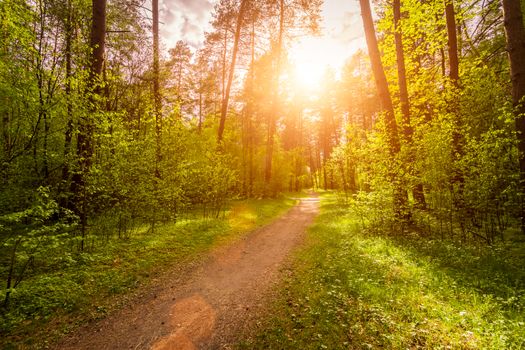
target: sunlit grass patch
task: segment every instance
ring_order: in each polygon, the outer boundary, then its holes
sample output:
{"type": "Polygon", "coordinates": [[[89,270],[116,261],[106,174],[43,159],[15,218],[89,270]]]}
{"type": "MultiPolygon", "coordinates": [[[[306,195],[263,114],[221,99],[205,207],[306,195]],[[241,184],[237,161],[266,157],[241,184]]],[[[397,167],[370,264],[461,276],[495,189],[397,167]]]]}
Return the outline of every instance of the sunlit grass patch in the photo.
{"type": "Polygon", "coordinates": [[[280,200],[270,199],[250,200],[234,201],[231,206],[226,215],[228,225],[232,233],[237,232],[244,232],[265,224],[269,222],[273,218],[283,213],[297,202],[296,200],[284,195],[280,200]]]}
{"type": "Polygon", "coordinates": [[[284,283],[282,295],[272,310],[274,316],[263,322],[256,335],[242,343],[240,348],[271,349],[352,349],[381,348],[404,349],[408,348],[447,349],[517,349],[525,347],[525,314],[524,310],[525,278],[521,262],[510,257],[516,256],[515,251],[504,247],[461,247],[447,241],[432,241],[414,236],[410,237],[370,236],[362,233],[357,218],[346,208],[338,204],[329,194],[322,200],[322,212],[309,234],[308,245],[297,257],[295,274],[284,283]]]}
{"type": "Polygon", "coordinates": [[[239,227],[241,229],[249,229],[255,225],[257,219],[257,215],[254,210],[244,203],[235,205],[231,208],[230,214],[228,220],[230,225],[235,227],[239,227]]]}

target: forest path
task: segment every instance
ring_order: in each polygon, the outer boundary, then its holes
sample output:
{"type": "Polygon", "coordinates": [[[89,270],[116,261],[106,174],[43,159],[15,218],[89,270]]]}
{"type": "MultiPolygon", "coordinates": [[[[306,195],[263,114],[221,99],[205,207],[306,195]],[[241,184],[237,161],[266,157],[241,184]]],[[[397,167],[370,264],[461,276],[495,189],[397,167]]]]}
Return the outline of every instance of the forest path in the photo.
{"type": "Polygon", "coordinates": [[[204,262],[182,274],[175,272],[160,281],[155,290],[136,302],[98,322],[85,326],[58,345],[57,349],[150,349],[155,350],[224,349],[235,340],[235,335],[255,320],[259,312],[263,310],[264,301],[273,284],[278,281],[286,258],[292,249],[300,243],[306,230],[318,213],[318,201],[317,197],[304,198],[287,213],[272,223],[254,231],[236,243],[213,252],[204,262]]]}

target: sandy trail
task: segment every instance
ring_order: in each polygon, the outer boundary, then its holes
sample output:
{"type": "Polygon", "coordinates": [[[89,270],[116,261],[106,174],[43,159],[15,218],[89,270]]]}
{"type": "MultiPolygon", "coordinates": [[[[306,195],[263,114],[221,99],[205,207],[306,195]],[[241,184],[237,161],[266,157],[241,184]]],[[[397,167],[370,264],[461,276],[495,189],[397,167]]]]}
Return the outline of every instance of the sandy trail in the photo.
{"type": "Polygon", "coordinates": [[[223,349],[235,341],[237,333],[252,322],[263,307],[265,296],[273,283],[279,280],[280,269],[291,250],[301,242],[306,229],[312,222],[318,211],[318,200],[314,198],[306,198],[286,214],[272,223],[253,232],[240,241],[213,253],[206,261],[180,276],[163,279],[153,292],[124,309],[120,310],[100,321],[83,327],[60,343],[57,349],[149,349],[156,350],[189,349],[223,349]]]}

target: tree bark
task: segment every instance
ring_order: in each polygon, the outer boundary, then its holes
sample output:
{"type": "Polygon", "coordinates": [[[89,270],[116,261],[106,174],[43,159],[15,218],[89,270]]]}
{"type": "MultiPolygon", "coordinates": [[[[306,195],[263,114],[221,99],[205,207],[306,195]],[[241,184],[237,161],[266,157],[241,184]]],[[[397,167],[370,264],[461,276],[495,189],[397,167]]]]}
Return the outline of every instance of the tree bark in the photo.
{"type": "Polygon", "coordinates": [[[62,172],[62,180],[64,184],[68,184],[70,173],[70,168],[69,159],[71,148],[73,129],[73,109],[71,97],[72,62],[72,38],[73,34],[72,21],[72,14],[71,1],[67,0],[67,15],[65,33],[65,61],[66,68],[65,76],[66,74],[65,89],[66,99],[67,121],[66,129],[64,137],[64,162],[62,172]]]}
{"type": "MultiPolygon", "coordinates": [[[[94,96],[100,93],[100,80],[103,68],[105,44],[106,24],[106,0],[92,0],[92,23],[90,45],[92,50],[91,61],[91,65],[89,75],[88,87],[90,98],[90,110],[93,111],[95,109],[94,104],[95,100],[94,96]]],[[[80,120],[77,144],[77,154],[79,158],[80,166],[80,173],[85,174],[89,169],[91,165],[91,160],[93,153],[93,122],[90,117],[85,116],[80,120]]],[[[82,176],[81,182],[84,183],[84,176],[82,176]]]]}
{"type": "Polygon", "coordinates": [[[161,102],[159,76],[159,9],[158,0],[152,0],[152,14],[153,24],[152,28],[153,32],[153,85],[154,105],[155,123],[156,139],[155,174],[156,178],[161,178],[160,167],[160,163],[162,159],[162,129],[161,102]]]}
{"type": "Polygon", "coordinates": [[[359,0],[361,9],[364,28],[367,45],[373,73],[381,104],[382,109],[385,113],[385,119],[389,141],[389,150],[391,155],[396,155],[400,150],[400,146],[396,121],[394,115],[394,111],[391,96],[389,91],[388,84],[381,59],[373,21],[369,0],[359,0]]]}
{"type": "MultiPolygon", "coordinates": [[[[252,114],[253,112],[249,109],[248,120],[248,134],[249,160],[248,165],[249,169],[248,180],[248,198],[252,198],[253,194],[254,170],[254,152],[255,144],[254,140],[255,138],[255,134],[253,126],[253,118],[252,114]]],[[[254,89],[255,79],[255,18],[252,23],[251,34],[251,72],[250,77],[252,91],[254,89]]]]}
{"type": "MultiPolygon", "coordinates": [[[[369,0],[359,0],[360,4],[366,40],[372,69],[382,108],[385,114],[385,121],[389,148],[389,152],[394,162],[398,162],[397,157],[400,150],[400,145],[397,124],[394,113],[393,105],[383,65],[381,59],[372,16],[369,0]]],[[[390,176],[394,188],[393,199],[394,208],[396,215],[399,219],[406,220],[410,219],[410,213],[408,209],[407,191],[403,188],[399,174],[391,171],[390,176]]]]}
{"type": "Polygon", "coordinates": [[[88,84],[89,104],[90,113],[81,117],[79,121],[77,140],[77,150],[78,168],[73,177],[72,186],[72,191],[75,195],[75,210],[80,218],[82,240],[80,244],[80,249],[84,250],[84,238],[86,233],[87,221],[88,201],[86,187],[86,177],[91,167],[93,154],[94,150],[93,145],[93,137],[94,123],[91,116],[96,112],[97,108],[95,106],[96,102],[95,95],[100,94],[100,79],[102,71],[104,58],[106,26],[106,0],[92,0],[92,20],[90,46],[92,50],[91,61],[88,84]]]}
{"type": "MultiPolygon", "coordinates": [[[[453,150],[452,160],[457,164],[463,155],[464,136],[462,133],[462,128],[463,122],[459,113],[456,98],[457,89],[459,88],[459,68],[458,49],[457,30],[454,5],[452,0],[445,0],[445,12],[447,29],[448,43],[449,69],[449,78],[452,85],[452,100],[448,102],[448,107],[453,116],[452,144],[453,150]]],[[[462,209],[465,205],[463,197],[464,177],[463,171],[455,165],[452,180],[452,184],[458,185],[456,195],[455,193],[454,204],[457,209],[462,209]]]]}
{"type": "MultiPolygon", "coordinates": [[[[405,59],[402,34],[400,23],[402,15],[401,12],[401,0],[394,0],[393,5],[395,32],[395,41],[398,77],[398,81],[400,92],[400,100],[402,115],[402,119],[403,133],[405,140],[410,147],[411,157],[410,161],[414,163],[414,158],[412,146],[413,142],[413,129],[411,125],[411,120],[410,105],[408,93],[408,87],[406,74],[405,59]]],[[[426,207],[426,203],[422,184],[419,182],[412,188],[412,193],[415,201],[418,208],[423,209],[426,207]]],[[[414,176],[413,164],[409,164],[410,171],[414,176]]]]}
{"type": "Polygon", "coordinates": [[[268,193],[270,183],[272,176],[272,171],[273,155],[275,134],[277,118],[277,114],[279,113],[279,79],[281,71],[281,61],[283,40],[284,28],[284,13],[285,7],[284,0],[280,0],[280,10],[279,31],[277,47],[277,57],[274,75],[274,88],[272,98],[273,98],[272,105],[272,111],[268,118],[268,123],[265,168],[265,182],[266,190],[268,193]]]}
{"type": "Polygon", "coordinates": [[[222,69],[221,90],[221,104],[223,100],[224,100],[226,87],[226,71],[227,71],[226,67],[227,63],[226,64],[227,52],[227,47],[228,31],[226,27],[224,29],[224,35],[223,46],[224,48],[222,58],[222,69]]]}
{"type": "Polygon", "coordinates": [[[402,32],[400,27],[401,13],[401,5],[400,0],[394,0],[393,2],[395,33],[394,35],[395,39],[396,53],[398,77],[398,81],[400,93],[400,102],[402,114],[402,122],[403,132],[405,139],[409,144],[412,140],[413,130],[411,126],[410,106],[409,102],[404,53],[402,37],[402,32]]]}
{"type": "MultiPolygon", "coordinates": [[[[525,191],[525,105],[524,101],[525,91],[525,28],[523,22],[523,14],[520,2],[519,0],[503,0],[504,24],[506,34],[507,50],[510,63],[510,70],[512,82],[512,94],[515,117],[515,125],[517,133],[519,161],[520,175],[520,185],[522,196],[525,191]]],[[[522,226],[522,231],[525,235],[525,208],[522,202],[521,222],[522,226]]]]}
{"type": "Polygon", "coordinates": [[[218,143],[221,144],[222,142],[228,108],[231,87],[234,75],[235,68],[240,36],[244,14],[248,0],[241,0],[240,8],[238,13],[234,43],[231,62],[227,84],[222,103],[221,107],[221,111],[220,122],[218,132],[218,143]]]}
{"type": "Polygon", "coordinates": [[[458,51],[457,30],[453,0],[446,0],[445,5],[445,12],[447,29],[448,43],[449,67],[449,78],[456,87],[458,85],[459,77],[459,66],[458,51]]]}

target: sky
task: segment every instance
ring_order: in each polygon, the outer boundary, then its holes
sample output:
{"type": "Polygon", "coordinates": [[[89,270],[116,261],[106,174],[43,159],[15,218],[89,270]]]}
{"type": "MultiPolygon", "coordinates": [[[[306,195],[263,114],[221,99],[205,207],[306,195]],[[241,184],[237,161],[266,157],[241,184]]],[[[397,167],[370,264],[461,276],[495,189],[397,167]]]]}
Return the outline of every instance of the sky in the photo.
{"type": "MultiPolygon", "coordinates": [[[[292,45],[290,53],[300,70],[310,70],[324,71],[326,64],[337,70],[344,64],[345,60],[349,57],[359,48],[365,47],[364,37],[360,15],[358,0],[325,0],[322,10],[322,34],[318,38],[307,37],[292,45]]],[[[210,22],[215,0],[160,0],[160,8],[161,34],[165,48],[173,47],[178,40],[184,40],[195,49],[200,47],[204,40],[204,32],[210,30],[210,22]]]]}
{"type": "Polygon", "coordinates": [[[359,49],[365,47],[366,43],[365,41],[358,0],[325,0],[322,9],[322,34],[318,37],[306,37],[291,47],[291,57],[294,61],[299,74],[302,75],[305,83],[313,84],[321,78],[327,66],[332,67],[337,73],[341,68],[349,57],[359,49]]]}
{"type": "Polygon", "coordinates": [[[177,40],[185,40],[192,48],[197,48],[201,46],[204,40],[204,32],[210,29],[209,23],[211,19],[214,5],[214,0],[160,0],[160,21],[162,22],[160,26],[161,35],[164,45],[168,48],[174,47],[177,40]]]}

